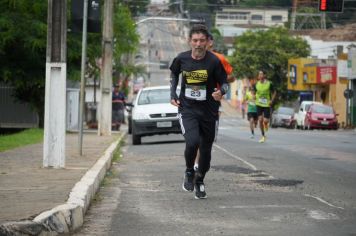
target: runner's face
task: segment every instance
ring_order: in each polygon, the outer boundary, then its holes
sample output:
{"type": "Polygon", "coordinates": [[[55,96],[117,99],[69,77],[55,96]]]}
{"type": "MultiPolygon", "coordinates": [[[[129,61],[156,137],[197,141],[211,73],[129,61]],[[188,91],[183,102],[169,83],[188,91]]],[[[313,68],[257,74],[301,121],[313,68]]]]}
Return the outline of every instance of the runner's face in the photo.
{"type": "Polygon", "coordinates": [[[264,73],[260,71],[258,75],[258,79],[263,81],[264,79],[264,73]]]}
{"type": "Polygon", "coordinates": [[[192,49],[192,52],[194,56],[201,57],[205,55],[207,45],[208,41],[206,36],[204,34],[200,33],[196,33],[195,35],[194,33],[190,39],[190,45],[192,49]]]}

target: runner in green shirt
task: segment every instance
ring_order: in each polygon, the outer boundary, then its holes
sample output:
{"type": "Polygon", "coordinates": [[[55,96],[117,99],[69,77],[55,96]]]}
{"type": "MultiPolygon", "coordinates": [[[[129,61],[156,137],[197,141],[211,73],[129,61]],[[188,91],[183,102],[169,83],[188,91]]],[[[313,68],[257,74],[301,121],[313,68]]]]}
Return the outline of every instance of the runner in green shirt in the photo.
{"type": "Polygon", "coordinates": [[[255,86],[256,96],[256,101],[257,113],[260,127],[262,135],[262,137],[259,141],[260,143],[264,143],[266,139],[265,133],[268,129],[270,116],[271,103],[272,104],[276,95],[276,91],[275,91],[271,81],[267,80],[264,72],[263,71],[259,71],[258,77],[258,81],[255,86]]]}
{"type": "Polygon", "coordinates": [[[254,138],[254,128],[256,127],[258,119],[257,112],[256,103],[255,105],[256,98],[255,89],[252,87],[250,87],[248,91],[246,93],[244,97],[243,102],[247,103],[247,117],[249,121],[251,133],[251,138],[254,138]]]}

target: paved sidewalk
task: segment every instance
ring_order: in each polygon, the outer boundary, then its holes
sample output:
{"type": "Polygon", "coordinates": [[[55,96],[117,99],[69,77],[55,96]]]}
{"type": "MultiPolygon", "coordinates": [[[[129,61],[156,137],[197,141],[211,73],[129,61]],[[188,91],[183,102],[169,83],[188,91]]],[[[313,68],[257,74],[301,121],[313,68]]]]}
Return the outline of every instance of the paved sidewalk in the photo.
{"type": "MultiPolygon", "coordinates": [[[[127,127],[123,126],[121,132],[117,132],[108,137],[104,136],[98,136],[95,131],[85,132],[83,136],[83,156],[79,156],[78,133],[67,133],[66,138],[66,167],[63,169],[43,168],[43,144],[30,145],[0,153],[0,235],[54,235],[73,231],[81,227],[86,211],[99,187],[100,183],[111,164],[112,154],[122,138],[126,133],[127,127]]],[[[239,112],[223,99],[222,104],[224,116],[237,116],[239,112]]]]}
{"type": "Polygon", "coordinates": [[[83,136],[83,156],[79,156],[78,134],[74,133],[70,133],[66,135],[66,165],[65,169],[42,168],[43,154],[43,145],[39,144],[31,145],[0,153],[0,235],[18,235],[11,232],[22,233],[32,231],[27,235],[35,235],[30,233],[41,232],[45,235],[52,231],[59,232],[64,232],[69,231],[81,226],[81,222],[86,210],[100,183],[111,163],[112,154],[117,146],[125,131],[113,133],[112,136],[99,136],[95,132],[85,132],[83,136]],[[51,220],[60,221],[63,217],[64,213],[64,221],[73,221],[64,226],[59,222],[52,223],[51,220]],[[53,210],[56,206],[69,204],[65,210],[53,210]],[[56,216],[57,212],[61,212],[61,216],[56,216]],[[75,219],[74,215],[80,217],[75,219]],[[88,178],[84,180],[86,174],[88,178]],[[84,181],[84,184],[78,184],[84,181]]]}

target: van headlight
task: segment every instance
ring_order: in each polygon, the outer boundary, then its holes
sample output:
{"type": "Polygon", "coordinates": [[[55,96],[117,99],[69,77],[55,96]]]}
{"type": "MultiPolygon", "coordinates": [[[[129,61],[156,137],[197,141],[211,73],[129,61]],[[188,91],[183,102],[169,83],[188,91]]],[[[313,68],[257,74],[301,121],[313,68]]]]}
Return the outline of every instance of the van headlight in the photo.
{"type": "Polygon", "coordinates": [[[133,117],[134,120],[144,120],[149,119],[149,115],[145,113],[135,113],[133,117]]]}

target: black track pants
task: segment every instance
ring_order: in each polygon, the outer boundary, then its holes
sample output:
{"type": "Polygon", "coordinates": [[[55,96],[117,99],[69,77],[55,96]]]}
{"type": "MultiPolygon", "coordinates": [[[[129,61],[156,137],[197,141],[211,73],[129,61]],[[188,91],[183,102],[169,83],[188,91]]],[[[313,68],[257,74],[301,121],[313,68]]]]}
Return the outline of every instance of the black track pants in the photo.
{"type": "Polygon", "coordinates": [[[211,155],[212,146],[214,141],[217,127],[217,120],[207,119],[203,116],[204,112],[192,111],[187,112],[183,111],[179,115],[180,122],[183,136],[184,136],[186,145],[184,155],[185,155],[186,167],[188,170],[193,169],[195,159],[197,154],[198,148],[200,151],[199,168],[198,170],[204,178],[206,172],[210,169],[211,155]]]}

